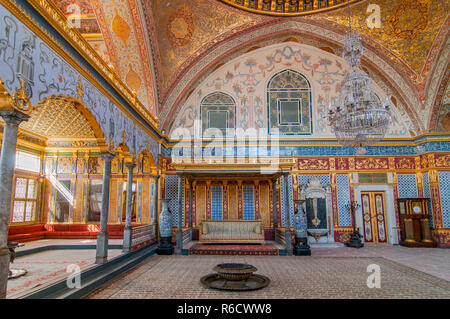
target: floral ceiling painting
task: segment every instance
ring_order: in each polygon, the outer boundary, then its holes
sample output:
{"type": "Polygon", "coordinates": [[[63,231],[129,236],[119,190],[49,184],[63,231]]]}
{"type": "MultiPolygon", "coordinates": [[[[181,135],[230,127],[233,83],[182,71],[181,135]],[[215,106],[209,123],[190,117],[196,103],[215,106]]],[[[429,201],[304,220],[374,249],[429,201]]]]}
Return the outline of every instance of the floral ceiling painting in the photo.
{"type": "MultiPolygon", "coordinates": [[[[280,32],[289,32],[298,39],[314,39],[317,48],[330,47],[339,55],[343,36],[348,30],[348,10],[346,1],[300,1],[180,0],[97,0],[93,1],[77,0],[53,0],[70,17],[80,17],[81,23],[78,29],[137,96],[161,122],[161,126],[165,128],[174,121],[174,116],[196,85],[223,64],[222,60],[238,52],[244,53],[255,46],[256,41],[262,42],[262,38],[283,41],[287,38],[279,36],[280,32]],[[73,4],[80,7],[74,14],[73,4]]],[[[417,126],[413,131],[431,131],[442,130],[447,107],[443,100],[448,91],[449,35],[449,24],[450,0],[406,0],[394,1],[372,0],[350,1],[350,8],[352,27],[362,34],[364,45],[377,55],[377,61],[367,55],[366,66],[373,74],[378,73],[392,92],[397,92],[396,99],[406,106],[402,116],[413,118],[417,126]],[[395,76],[391,72],[378,70],[382,68],[395,70],[395,76]],[[378,20],[378,24],[371,23],[371,19],[378,20]]]]}

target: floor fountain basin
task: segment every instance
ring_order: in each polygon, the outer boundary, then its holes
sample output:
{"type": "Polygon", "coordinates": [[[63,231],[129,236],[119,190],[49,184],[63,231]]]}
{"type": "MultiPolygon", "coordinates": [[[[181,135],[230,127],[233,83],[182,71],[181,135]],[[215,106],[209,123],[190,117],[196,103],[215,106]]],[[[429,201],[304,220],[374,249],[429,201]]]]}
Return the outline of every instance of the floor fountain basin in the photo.
{"type": "Polygon", "coordinates": [[[249,264],[237,263],[223,263],[216,266],[213,270],[217,272],[217,273],[207,275],[201,278],[201,282],[205,287],[222,290],[241,291],[257,290],[265,287],[270,283],[270,279],[262,275],[254,274],[257,268],[249,264]]]}

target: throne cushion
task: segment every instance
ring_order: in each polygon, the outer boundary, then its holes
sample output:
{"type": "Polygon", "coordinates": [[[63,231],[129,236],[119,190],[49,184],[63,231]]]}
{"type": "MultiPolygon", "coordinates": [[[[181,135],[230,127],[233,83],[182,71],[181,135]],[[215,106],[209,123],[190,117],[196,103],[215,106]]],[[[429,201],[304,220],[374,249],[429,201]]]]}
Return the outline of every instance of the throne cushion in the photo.
{"type": "Polygon", "coordinates": [[[264,230],[260,221],[227,220],[229,221],[203,221],[199,240],[202,242],[246,242],[264,242],[264,230]],[[204,231],[205,227],[209,228],[207,232],[204,231]]]}

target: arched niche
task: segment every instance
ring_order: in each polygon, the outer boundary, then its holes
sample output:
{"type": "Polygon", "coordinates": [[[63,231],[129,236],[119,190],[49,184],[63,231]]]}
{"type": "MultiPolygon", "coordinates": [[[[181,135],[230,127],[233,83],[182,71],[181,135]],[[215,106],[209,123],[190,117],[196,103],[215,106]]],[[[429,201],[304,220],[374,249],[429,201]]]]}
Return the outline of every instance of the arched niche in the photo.
{"type": "Polygon", "coordinates": [[[222,134],[222,136],[234,136],[234,131],[236,127],[236,103],[232,96],[223,92],[217,91],[211,93],[202,99],[200,106],[200,116],[202,124],[202,133],[208,135],[208,131],[213,135],[218,128],[222,134]]]}
{"type": "Polygon", "coordinates": [[[145,150],[140,154],[139,159],[139,171],[140,171],[144,174],[158,175],[157,174],[157,168],[156,164],[152,155],[149,150],[145,150]]]}
{"type": "Polygon", "coordinates": [[[64,148],[70,146],[75,148],[90,147],[96,147],[103,151],[107,150],[107,144],[105,135],[100,125],[95,117],[81,100],[67,95],[52,95],[40,101],[31,113],[28,121],[21,123],[20,128],[25,131],[43,137],[49,141],[54,143],[53,147],[57,148],[59,146],[64,148]],[[72,145],[68,142],[72,141],[72,145]]]}
{"type": "Polygon", "coordinates": [[[306,76],[292,69],[287,69],[273,75],[270,79],[266,90],[268,118],[268,131],[270,134],[293,135],[308,135],[312,134],[312,100],[311,85],[306,76]],[[277,129],[277,133],[273,132],[277,129]]]}

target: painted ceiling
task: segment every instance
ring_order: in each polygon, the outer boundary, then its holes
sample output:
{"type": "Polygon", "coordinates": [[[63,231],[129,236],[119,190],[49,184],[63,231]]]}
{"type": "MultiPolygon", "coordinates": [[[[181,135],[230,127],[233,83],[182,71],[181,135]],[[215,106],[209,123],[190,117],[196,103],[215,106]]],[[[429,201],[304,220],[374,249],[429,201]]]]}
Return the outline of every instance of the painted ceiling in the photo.
{"type": "Polygon", "coordinates": [[[20,128],[47,138],[58,139],[58,138],[69,139],[95,139],[96,137],[91,125],[84,115],[77,109],[75,103],[61,99],[49,99],[38,108],[33,111],[29,120],[21,123],[20,128]]]}
{"type": "MultiPolygon", "coordinates": [[[[169,126],[179,105],[187,99],[192,86],[219,67],[228,56],[246,51],[268,39],[283,41],[289,32],[300,42],[314,41],[317,47],[329,47],[338,52],[342,46],[343,36],[348,30],[348,10],[344,0],[305,0],[303,8],[289,9],[299,1],[265,0],[261,1],[237,0],[53,0],[71,18],[78,18],[78,28],[88,41],[104,58],[131,89],[135,90],[140,100],[160,119],[162,128],[169,126]],[[276,13],[277,5],[283,3],[285,12],[291,10],[296,16],[279,16],[266,13],[276,13]]],[[[450,0],[402,0],[396,1],[374,0],[351,1],[352,27],[361,33],[364,45],[380,59],[367,58],[366,65],[372,75],[376,75],[391,83],[397,99],[409,107],[410,117],[418,121],[422,132],[445,129],[448,125],[448,105],[449,51],[449,24],[450,0]],[[395,71],[387,72],[388,67],[395,71]],[[380,19],[377,23],[377,11],[380,19]]]]}

